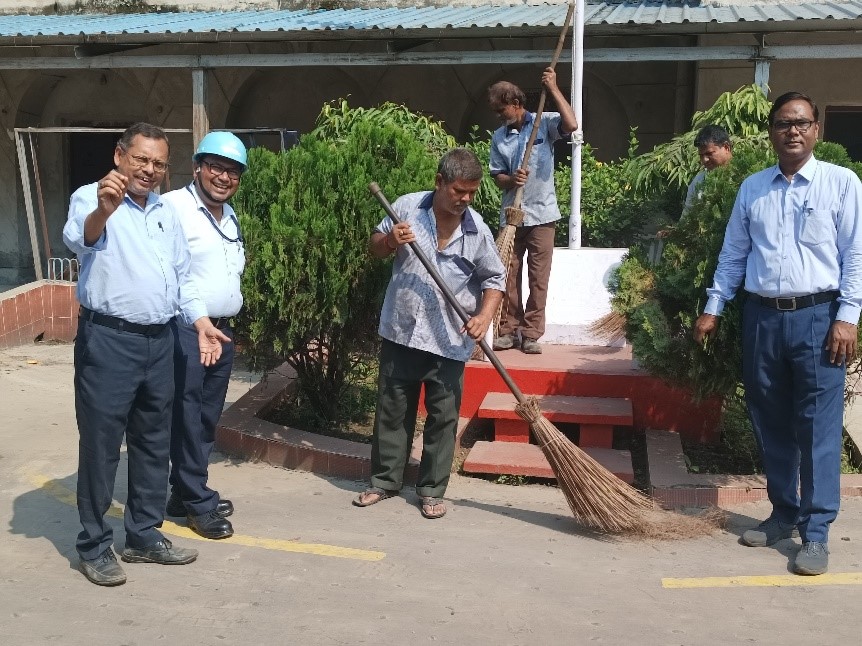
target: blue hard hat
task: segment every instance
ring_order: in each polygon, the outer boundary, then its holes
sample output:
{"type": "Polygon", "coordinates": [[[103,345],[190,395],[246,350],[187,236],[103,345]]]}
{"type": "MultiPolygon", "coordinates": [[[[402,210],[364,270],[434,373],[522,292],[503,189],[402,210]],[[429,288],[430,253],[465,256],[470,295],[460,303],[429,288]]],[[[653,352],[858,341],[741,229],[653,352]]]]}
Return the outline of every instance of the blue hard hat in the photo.
{"type": "Polygon", "coordinates": [[[197,161],[203,156],[209,154],[216,155],[236,162],[242,165],[244,170],[247,166],[247,152],[245,147],[241,140],[235,135],[231,133],[222,131],[215,131],[207,134],[201,141],[193,157],[193,161],[197,161]]]}

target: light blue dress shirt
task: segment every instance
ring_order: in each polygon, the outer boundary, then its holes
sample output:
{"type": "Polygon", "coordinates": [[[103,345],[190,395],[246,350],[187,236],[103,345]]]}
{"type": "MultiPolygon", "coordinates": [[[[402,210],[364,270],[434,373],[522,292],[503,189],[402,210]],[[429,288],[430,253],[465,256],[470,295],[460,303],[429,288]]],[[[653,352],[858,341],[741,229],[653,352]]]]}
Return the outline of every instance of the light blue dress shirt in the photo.
{"type": "Polygon", "coordinates": [[[138,324],[166,324],[179,310],[187,325],[208,314],[189,277],[190,254],[182,227],[171,210],[165,209],[158,194],[150,193],[144,209],[127,196],[107,221],[105,231],[93,246],[86,245],[84,239],[84,224],[86,217],[97,208],[97,182],[76,189],[71,198],[68,219],[63,232],[64,243],[79,257],[80,269],[77,296],[81,305],[95,312],[120,318],[138,324]]]}
{"type": "MultiPolygon", "coordinates": [[[[554,142],[562,137],[561,126],[561,115],[556,112],[545,112],[542,117],[528,166],[530,172],[523,194],[521,209],[524,213],[524,226],[533,226],[558,220],[561,216],[557,200],[554,183],[554,142]]],[[[520,131],[510,126],[502,126],[493,132],[490,152],[489,171],[492,176],[500,174],[512,175],[520,167],[533,127],[535,113],[526,112],[525,123],[520,131]]],[[[513,205],[516,189],[503,190],[501,209],[501,226],[505,226],[505,209],[513,205]]]]}
{"type": "MultiPolygon", "coordinates": [[[[391,280],[386,291],[379,328],[380,336],[392,342],[447,358],[466,362],[471,356],[475,343],[467,334],[460,331],[463,324],[409,245],[400,245],[396,251],[391,280]]],[[[419,245],[469,315],[477,314],[482,301],[482,292],[487,289],[505,290],[505,270],[498,254],[492,234],[478,213],[468,208],[444,250],[438,251],[437,224],[432,208],[433,192],[420,192],[403,196],[393,203],[393,209],[402,221],[409,223],[419,245]]],[[[388,216],[377,226],[376,231],[386,234],[394,227],[388,216]]]]}
{"type": "Polygon", "coordinates": [[[840,291],[837,319],[856,325],[862,309],[862,181],[849,169],[816,160],[813,156],[788,182],[777,165],[750,176],[742,183],[729,221],[712,288],[708,289],[705,313],[719,315],[726,301],[732,299],[743,282],[747,292],[767,297],[786,297],[807,295],[832,290],[840,291]]]}

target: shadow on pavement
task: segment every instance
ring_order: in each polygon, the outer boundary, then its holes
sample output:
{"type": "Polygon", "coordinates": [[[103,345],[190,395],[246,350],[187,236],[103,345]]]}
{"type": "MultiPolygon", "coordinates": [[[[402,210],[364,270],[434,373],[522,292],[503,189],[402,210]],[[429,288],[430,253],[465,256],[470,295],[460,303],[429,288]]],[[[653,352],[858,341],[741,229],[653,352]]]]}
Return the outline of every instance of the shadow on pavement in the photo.
{"type": "MultiPolygon", "coordinates": [[[[10,533],[36,539],[44,538],[52,543],[59,554],[68,559],[72,569],[77,569],[79,560],[75,545],[80,526],[76,503],[77,472],[61,478],[48,478],[36,473],[29,474],[34,489],[16,497],[13,503],[13,513],[9,525],[10,533]]],[[[107,515],[107,520],[114,532],[115,551],[119,552],[124,544],[124,533],[122,511],[113,504],[107,515]]],[[[125,501],[127,493],[127,464],[126,453],[122,452],[118,467],[113,500],[125,501]]]]}
{"type": "Polygon", "coordinates": [[[612,536],[593,531],[578,525],[571,516],[521,509],[514,507],[489,504],[461,498],[451,498],[452,502],[459,506],[469,507],[509,517],[522,522],[542,527],[570,535],[579,536],[605,542],[612,542],[619,540],[612,536]]]}

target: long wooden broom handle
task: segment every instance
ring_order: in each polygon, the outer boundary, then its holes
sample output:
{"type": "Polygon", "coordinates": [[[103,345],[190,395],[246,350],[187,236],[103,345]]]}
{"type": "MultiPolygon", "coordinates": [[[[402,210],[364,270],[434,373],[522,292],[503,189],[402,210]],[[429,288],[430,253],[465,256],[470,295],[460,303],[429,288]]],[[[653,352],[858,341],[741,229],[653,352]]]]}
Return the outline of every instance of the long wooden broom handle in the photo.
{"type": "MultiPolygon", "coordinates": [[[[415,241],[408,244],[431,276],[450,305],[458,315],[463,323],[467,323],[471,318],[456,298],[437,270],[432,264],[419,245],[415,241]]],[[[499,359],[483,338],[477,342],[489,360],[494,366],[519,403],[523,403],[526,399],[524,395],[503,366],[499,359]]],[[[381,205],[391,220],[397,225],[401,221],[376,182],[371,182],[368,188],[381,205]]]]}
{"type": "MultiPolygon", "coordinates": [[[[543,86],[541,93],[532,131],[526,147],[523,159],[520,168],[526,170],[528,166],[534,144],[542,117],[547,93],[545,87],[543,86]]],[[[566,18],[562,29],[549,67],[554,69],[560,57],[568,29],[572,19],[575,7],[574,3],[569,5],[566,18]]],[[[515,194],[513,205],[514,209],[519,209],[522,201],[525,186],[519,186],[515,194]]]]}

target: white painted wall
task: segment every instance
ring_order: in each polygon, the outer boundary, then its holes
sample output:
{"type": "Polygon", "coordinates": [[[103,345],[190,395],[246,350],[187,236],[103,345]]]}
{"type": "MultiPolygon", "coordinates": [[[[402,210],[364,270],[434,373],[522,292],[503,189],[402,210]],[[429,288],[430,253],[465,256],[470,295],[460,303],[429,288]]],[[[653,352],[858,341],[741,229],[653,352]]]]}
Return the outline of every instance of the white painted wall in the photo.
{"type": "MultiPolygon", "coordinates": [[[[611,311],[610,303],[611,294],[608,290],[608,283],[614,270],[619,266],[628,249],[607,249],[585,248],[577,249],[555,248],[546,309],[546,332],[539,342],[550,344],[606,346],[608,342],[597,338],[589,332],[589,326],[597,320],[611,311]]],[[[525,298],[529,295],[525,271],[523,290],[525,298]]],[[[613,345],[623,346],[624,340],[613,345]]]]}

